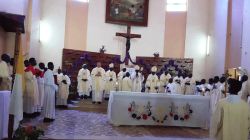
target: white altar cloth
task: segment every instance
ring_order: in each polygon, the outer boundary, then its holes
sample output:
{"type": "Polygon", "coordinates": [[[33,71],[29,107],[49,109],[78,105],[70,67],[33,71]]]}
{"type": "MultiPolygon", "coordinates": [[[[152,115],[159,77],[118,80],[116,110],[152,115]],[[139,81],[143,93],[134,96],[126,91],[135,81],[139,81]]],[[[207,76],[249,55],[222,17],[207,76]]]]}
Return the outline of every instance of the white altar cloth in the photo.
{"type": "Polygon", "coordinates": [[[8,126],[9,116],[9,112],[10,96],[10,91],[0,91],[0,139],[7,138],[8,138],[8,126]]]}
{"type": "Polygon", "coordinates": [[[111,92],[108,107],[108,119],[110,123],[117,126],[122,125],[153,125],[176,126],[191,127],[208,128],[209,118],[210,120],[210,98],[208,97],[193,95],[172,95],[164,93],[154,93],[148,94],[150,93],[122,92],[118,92],[115,91],[111,92]],[[147,107],[149,107],[151,114],[145,113],[147,107]],[[131,104],[134,105],[131,110],[131,104]],[[187,110],[186,107],[190,107],[187,110]]]}

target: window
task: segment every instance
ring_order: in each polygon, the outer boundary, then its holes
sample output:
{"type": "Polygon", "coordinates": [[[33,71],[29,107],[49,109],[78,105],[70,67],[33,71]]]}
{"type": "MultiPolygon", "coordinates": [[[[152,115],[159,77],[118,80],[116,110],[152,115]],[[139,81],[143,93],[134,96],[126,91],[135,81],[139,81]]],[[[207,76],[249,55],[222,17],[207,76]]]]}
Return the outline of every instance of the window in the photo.
{"type": "Polygon", "coordinates": [[[87,3],[90,1],[88,0],[74,0],[77,1],[87,3]]]}
{"type": "Polygon", "coordinates": [[[186,12],[187,10],[187,0],[165,0],[167,1],[166,4],[166,11],[171,12],[186,12]]]}

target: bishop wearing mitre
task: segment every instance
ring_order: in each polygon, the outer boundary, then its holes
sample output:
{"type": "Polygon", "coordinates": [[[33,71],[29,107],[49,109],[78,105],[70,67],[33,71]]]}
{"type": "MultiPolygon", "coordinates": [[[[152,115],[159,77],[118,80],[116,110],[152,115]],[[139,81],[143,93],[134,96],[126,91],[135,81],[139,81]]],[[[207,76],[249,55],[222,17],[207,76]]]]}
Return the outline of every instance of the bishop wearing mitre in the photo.
{"type": "Polygon", "coordinates": [[[156,76],[157,68],[158,67],[154,66],[151,68],[151,74],[149,74],[146,82],[146,92],[151,93],[158,93],[159,91],[159,79],[157,75],[156,76]]]}
{"type": "Polygon", "coordinates": [[[106,80],[105,85],[105,99],[108,99],[109,97],[110,91],[115,91],[116,89],[116,73],[114,71],[114,64],[112,63],[110,64],[109,65],[109,69],[105,74],[105,82],[106,80]]]}
{"type": "Polygon", "coordinates": [[[132,73],[131,78],[133,84],[132,85],[132,91],[135,92],[141,92],[142,88],[142,84],[144,80],[144,77],[140,71],[140,68],[137,64],[135,67],[135,72],[132,73]]]}
{"type": "Polygon", "coordinates": [[[101,63],[99,62],[97,62],[97,67],[94,68],[91,73],[92,79],[92,84],[93,88],[92,93],[93,94],[92,97],[92,102],[93,104],[97,102],[99,104],[101,104],[102,101],[105,84],[105,70],[101,67],[101,63]]]}

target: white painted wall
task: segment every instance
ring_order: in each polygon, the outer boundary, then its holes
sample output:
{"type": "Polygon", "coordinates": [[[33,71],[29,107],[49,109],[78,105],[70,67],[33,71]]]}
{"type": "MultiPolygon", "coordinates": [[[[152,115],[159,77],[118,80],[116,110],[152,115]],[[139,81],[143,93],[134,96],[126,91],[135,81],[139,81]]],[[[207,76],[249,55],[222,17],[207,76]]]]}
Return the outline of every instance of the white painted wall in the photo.
{"type": "MultiPolygon", "coordinates": [[[[125,44],[126,40],[120,37],[115,36],[116,32],[126,32],[126,27],[118,25],[110,24],[105,23],[105,18],[106,0],[90,0],[89,5],[88,21],[87,42],[87,51],[91,51],[98,52],[102,45],[106,46],[107,53],[118,54],[124,56],[125,48],[125,44]]],[[[130,32],[134,33],[141,34],[143,38],[139,39],[131,39],[131,47],[130,51],[131,53],[131,57],[135,58],[137,56],[153,56],[153,52],[159,52],[161,57],[163,56],[164,44],[165,20],[165,0],[150,0],[149,6],[149,10],[148,27],[132,27],[130,32]]]]}
{"type": "MultiPolygon", "coordinates": [[[[3,12],[11,13],[13,14],[26,15],[27,13],[28,0],[0,0],[0,11],[3,12]]],[[[15,33],[6,33],[5,39],[5,46],[1,46],[0,47],[2,47],[1,50],[4,50],[4,53],[8,53],[12,58],[14,54],[15,40],[15,33]]]]}
{"type": "Polygon", "coordinates": [[[206,72],[206,77],[209,78],[216,76],[214,75],[219,75],[219,76],[225,72],[225,63],[226,45],[227,25],[228,4],[228,0],[211,0],[211,11],[209,19],[209,24],[210,24],[208,33],[211,37],[210,46],[210,55],[206,57],[206,64],[205,68],[206,72]]]}
{"type": "Polygon", "coordinates": [[[50,61],[54,62],[55,68],[58,68],[62,63],[62,51],[64,47],[65,29],[66,8],[66,0],[42,0],[41,4],[42,4],[41,20],[47,25],[46,28],[46,32],[47,40],[43,42],[41,42],[40,55],[40,61],[44,62],[46,63],[50,61]]]}
{"type": "Polygon", "coordinates": [[[206,59],[206,44],[208,32],[208,24],[209,26],[208,18],[210,10],[209,9],[209,1],[211,0],[189,0],[188,3],[187,20],[186,31],[185,52],[185,57],[188,58],[193,58],[194,60],[194,65],[193,70],[194,78],[198,79],[205,78],[206,65],[205,61],[206,59]]]}
{"type": "Polygon", "coordinates": [[[31,23],[30,41],[29,54],[30,57],[34,57],[38,59],[40,58],[40,40],[39,42],[40,34],[40,19],[41,15],[40,17],[41,11],[41,1],[39,0],[33,0],[32,4],[32,8],[31,23]]]}
{"type": "Polygon", "coordinates": [[[250,1],[249,0],[245,0],[244,3],[243,20],[243,30],[242,47],[242,51],[241,66],[246,69],[247,69],[248,73],[249,75],[250,73],[250,61],[249,63],[250,59],[250,37],[249,39],[250,33],[250,7],[249,9],[250,5],[250,1]]]}
{"type": "Polygon", "coordinates": [[[6,12],[16,14],[20,14],[24,15],[25,14],[26,6],[27,2],[28,4],[28,0],[0,0],[0,11],[2,12],[6,12]]]}

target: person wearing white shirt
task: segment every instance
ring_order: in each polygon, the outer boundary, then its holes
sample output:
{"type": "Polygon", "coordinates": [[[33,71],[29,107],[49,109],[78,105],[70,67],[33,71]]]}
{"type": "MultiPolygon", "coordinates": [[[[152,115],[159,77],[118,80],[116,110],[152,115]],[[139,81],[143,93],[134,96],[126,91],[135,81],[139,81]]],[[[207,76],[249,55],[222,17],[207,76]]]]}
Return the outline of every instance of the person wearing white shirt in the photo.
{"type": "Polygon", "coordinates": [[[173,78],[170,78],[167,85],[166,89],[166,93],[173,94],[174,90],[173,78]]]}
{"type": "Polygon", "coordinates": [[[92,94],[92,102],[94,105],[97,101],[98,104],[101,104],[103,97],[104,88],[105,80],[105,70],[101,67],[101,63],[99,62],[97,62],[97,67],[94,68],[91,73],[92,79],[92,87],[93,85],[92,94]]]}
{"type": "Polygon", "coordinates": [[[107,100],[109,99],[110,91],[115,91],[116,89],[116,73],[114,71],[114,65],[115,64],[111,63],[109,65],[109,69],[110,70],[106,71],[105,76],[105,81],[106,79],[105,86],[105,99],[107,100]]]}
{"type": "Polygon", "coordinates": [[[48,68],[44,75],[44,80],[45,88],[44,93],[45,91],[44,102],[44,108],[43,112],[44,118],[44,122],[50,122],[54,121],[55,117],[55,93],[58,89],[58,87],[55,83],[54,74],[53,75],[54,64],[51,62],[48,63],[48,68]]]}
{"type": "Polygon", "coordinates": [[[192,74],[188,74],[190,75],[184,79],[185,93],[185,95],[194,95],[195,93],[195,82],[192,76],[192,74]]]}
{"type": "Polygon", "coordinates": [[[10,58],[7,54],[3,54],[1,57],[0,66],[0,90],[9,90],[11,89],[11,85],[10,74],[8,64],[10,62],[10,58]]]}
{"type": "Polygon", "coordinates": [[[156,76],[157,68],[158,67],[154,66],[151,68],[151,74],[149,74],[146,82],[146,92],[151,93],[158,93],[159,91],[159,79],[157,75],[156,76]]]}
{"type": "Polygon", "coordinates": [[[122,80],[122,91],[127,91],[131,92],[132,90],[132,80],[130,78],[130,74],[128,71],[125,76],[122,80]]]}
{"type": "Polygon", "coordinates": [[[164,93],[169,80],[171,77],[171,76],[168,71],[163,72],[160,76],[160,86],[159,91],[160,93],[164,93]]]}
{"type": "Polygon", "coordinates": [[[117,76],[118,82],[118,90],[121,91],[122,81],[122,80],[125,76],[127,71],[126,67],[124,67],[123,66],[122,71],[119,72],[117,76]]]}
{"type": "Polygon", "coordinates": [[[59,89],[58,90],[57,100],[56,105],[64,108],[67,108],[68,104],[67,103],[69,92],[69,87],[71,83],[71,82],[70,78],[65,74],[67,73],[66,70],[63,70],[62,75],[58,80],[59,89]]]}
{"type": "Polygon", "coordinates": [[[90,71],[87,68],[87,64],[83,64],[81,69],[80,69],[78,73],[77,80],[78,84],[77,85],[77,90],[79,95],[83,100],[83,98],[86,99],[90,96],[92,82],[91,79],[90,71]]]}
{"type": "Polygon", "coordinates": [[[248,101],[248,98],[250,94],[250,92],[248,80],[248,76],[247,75],[243,75],[241,78],[242,85],[241,92],[240,90],[239,94],[244,101],[248,101]]]}
{"type": "Polygon", "coordinates": [[[142,90],[142,86],[144,79],[144,78],[141,72],[140,73],[140,68],[137,64],[135,67],[135,72],[132,73],[131,77],[133,84],[132,83],[133,87],[132,85],[132,91],[135,92],[141,92],[142,90]]]}

